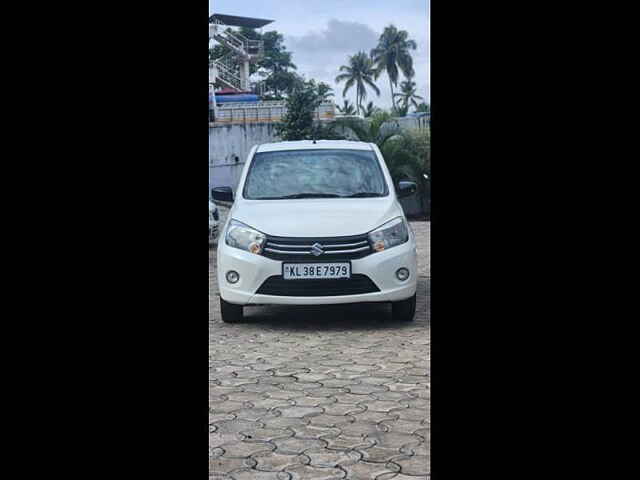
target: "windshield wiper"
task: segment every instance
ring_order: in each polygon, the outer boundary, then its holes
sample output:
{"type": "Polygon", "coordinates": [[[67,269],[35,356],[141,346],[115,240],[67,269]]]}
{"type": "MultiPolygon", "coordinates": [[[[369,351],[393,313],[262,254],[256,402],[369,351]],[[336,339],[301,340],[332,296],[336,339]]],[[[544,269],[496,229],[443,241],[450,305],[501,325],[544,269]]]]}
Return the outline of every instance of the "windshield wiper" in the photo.
{"type": "Polygon", "coordinates": [[[298,193],[296,194],[287,195],[283,196],[265,197],[257,197],[256,200],[267,200],[288,199],[316,198],[340,198],[341,196],[336,194],[322,193],[298,193]]]}
{"type": "Polygon", "coordinates": [[[380,197],[383,195],[382,194],[374,192],[359,192],[353,194],[344,196],[343,198],[356,198],[375,197],[380,197]]]}

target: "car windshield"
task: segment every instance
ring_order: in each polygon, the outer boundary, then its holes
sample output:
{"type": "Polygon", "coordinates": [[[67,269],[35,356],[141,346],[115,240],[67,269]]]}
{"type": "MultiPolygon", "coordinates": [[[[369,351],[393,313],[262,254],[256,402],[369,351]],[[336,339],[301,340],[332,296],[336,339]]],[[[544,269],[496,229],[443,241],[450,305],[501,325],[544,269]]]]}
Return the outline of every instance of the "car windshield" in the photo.
{"type": "Polygon", "coordinates": [[[379,197],[388,195],[386,183],[375,153],[371,151],[339,149],[280,151],[256,153],[245,182],[244,198],[258,200],[296,198],[336,198],[379,197]]]}

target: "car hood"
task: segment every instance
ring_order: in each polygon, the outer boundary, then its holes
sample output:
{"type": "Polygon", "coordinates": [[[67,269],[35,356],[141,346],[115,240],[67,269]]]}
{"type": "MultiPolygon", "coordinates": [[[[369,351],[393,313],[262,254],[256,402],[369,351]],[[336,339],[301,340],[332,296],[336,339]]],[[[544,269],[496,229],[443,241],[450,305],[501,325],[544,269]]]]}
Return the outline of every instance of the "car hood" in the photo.
{"type": "Polygon", "coordinates": [[[335,198],[325,199],[312,199],[247,201],[237,202],[232,209],[230,217],[269,235],[275,236],[308,237],[324,237],[357,235],[366,233],[378,227],[387,221],[403,214],[401,208],[393,196],[383,198],[339,199],[335,198]]]}

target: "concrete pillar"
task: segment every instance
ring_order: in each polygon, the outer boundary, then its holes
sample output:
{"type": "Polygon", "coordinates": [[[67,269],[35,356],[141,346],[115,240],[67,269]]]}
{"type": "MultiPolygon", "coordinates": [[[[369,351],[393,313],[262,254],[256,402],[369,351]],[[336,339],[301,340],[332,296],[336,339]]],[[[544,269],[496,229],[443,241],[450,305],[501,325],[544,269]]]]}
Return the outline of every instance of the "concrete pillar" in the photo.
{"type": "Polygon", "coordinates": [[[240,66],[241,89],[245,91],[249,90],[250,85],[249,84],[250,66],[248,58],[244,58],[240,66]]]}

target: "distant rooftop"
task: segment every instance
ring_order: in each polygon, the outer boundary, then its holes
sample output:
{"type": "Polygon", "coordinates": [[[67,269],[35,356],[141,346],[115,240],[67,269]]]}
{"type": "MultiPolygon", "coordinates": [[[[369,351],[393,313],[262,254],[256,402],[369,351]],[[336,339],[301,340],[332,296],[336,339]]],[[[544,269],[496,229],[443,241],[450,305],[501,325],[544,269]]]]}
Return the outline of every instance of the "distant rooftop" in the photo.
{"type": "Polygon", "coordinates": [[[230,15],[218,14],[214,14],[209,17],[209,23],[213,23],[214,19],[216,19],[226,25],[231,26],[243,27],[252,28],[260,28],[264,26],[273,22],[274,20],[263,19],[247,17],[234,16],[230,15]]]}

